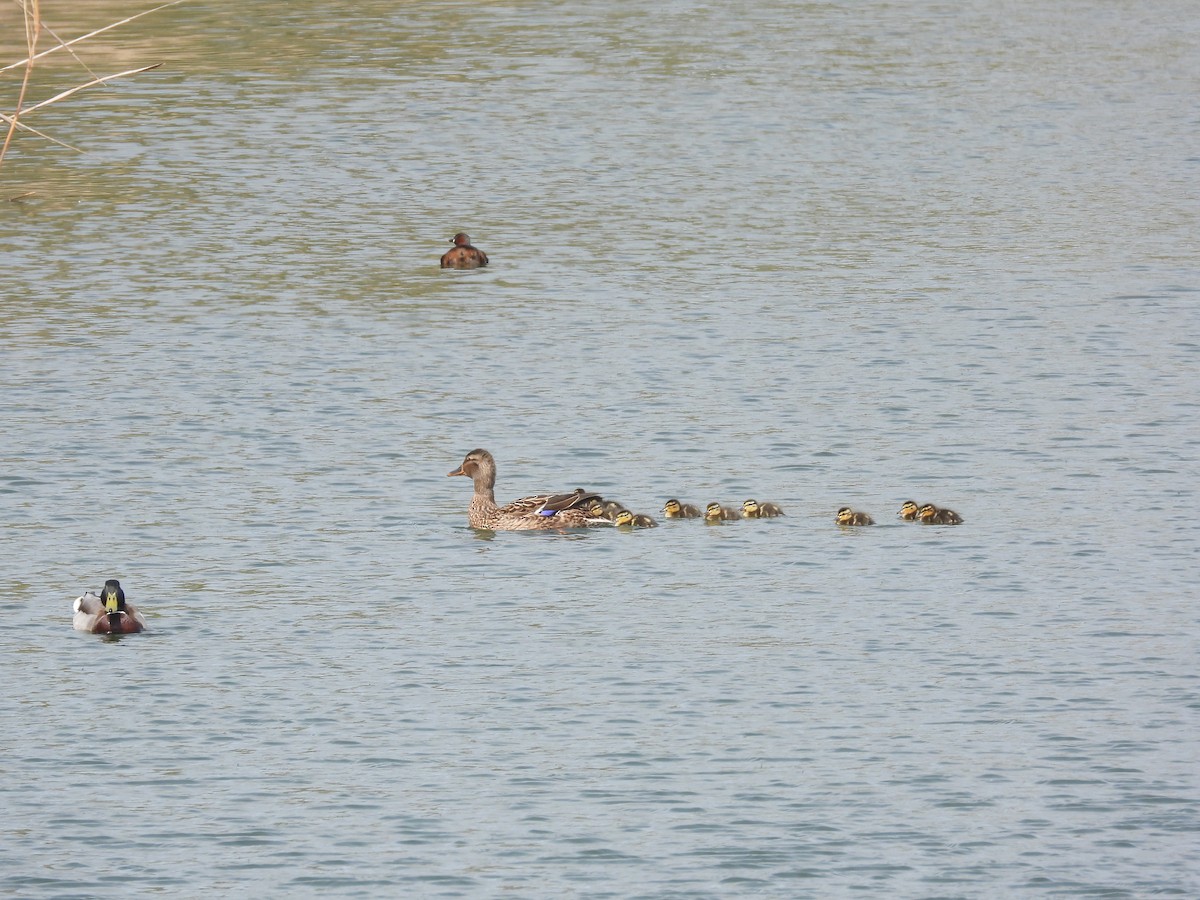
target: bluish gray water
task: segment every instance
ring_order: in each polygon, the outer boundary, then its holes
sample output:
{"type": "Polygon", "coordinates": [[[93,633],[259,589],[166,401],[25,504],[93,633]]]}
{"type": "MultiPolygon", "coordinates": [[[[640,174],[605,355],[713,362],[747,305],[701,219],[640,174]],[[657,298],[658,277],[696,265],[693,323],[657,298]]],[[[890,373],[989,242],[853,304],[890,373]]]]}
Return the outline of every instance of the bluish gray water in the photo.
{"type": "MultiPolygon", "coordinates": [[[[0,893],[21,897],[173,895],[628,897],[1127,897],[1199,895],[1198,456],[1200,27],[1188,3],[647,4],[328,4],[260,2],[236,14],[185,3],[82,47],[98,73],[164,60],[164,68],[37,112],[30,123],[88,151],[78,156],[23,136],[1,169],[0,208],[0,554],[9,577],[4,596],[0,893]],[[713,527],[682,521],[631,533],[477,534],[465,526],[470,485],[444,476],[478,445],[497,455],[500,500],[585,484],[654,514],[666,499],[778,502],[786,518],[713,527]],[[151,621],[147,633],[114,641],[70,631],[70,600],[116,576],[151,621]],[[492,257],[488,270],[442,273],[436,260],[461,229],[492,257]],[[956,529],[901,524],[894,514],[906,498],[948,505],[967,519],[956,529]],[[878,527],[840,530],[831,520],[841,504],[872,512],[878,527]]],[[[83,79],[62,60],[40,70],[34,101],[83,79]]],[[[81,5],[74,34],[130,13],[107,2],[81,5]]],[[[15,6],[0,11],[6,58],[17,59],[15,6]]]]}

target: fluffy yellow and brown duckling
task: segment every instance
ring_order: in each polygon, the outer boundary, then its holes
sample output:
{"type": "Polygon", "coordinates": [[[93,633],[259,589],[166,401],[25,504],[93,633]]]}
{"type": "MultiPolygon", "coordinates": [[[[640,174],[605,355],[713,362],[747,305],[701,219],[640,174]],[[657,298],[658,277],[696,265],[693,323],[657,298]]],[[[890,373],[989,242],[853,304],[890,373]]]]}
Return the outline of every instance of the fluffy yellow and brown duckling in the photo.
{"type": "Polygon", "coordinates": [[[662,510],[663,513],[666,518],[697,518],[703,515],[702,511],[697,507],[688,503],[684,503],[677,499],[673,498],[666,501],[662,510]]]}
{"type": "Polygon", "coordinates": [[[473,528],[487,530],[521,530],[574,528],[613,524],[608,520],[591,515],[589,505],[592,501],[601,499],[597,493],[578,488],[571,493],[552,495],[547,494],[524,497],[501,507],[496,504],[494,494],[496,475],[496,463],[491,453],[483,449],[476,449],[467,454],[462,464],[447,476],[469,476],[474,482],[474,492],[468,511],[468,521],[473,528]]]}
{"type": "Polygon", "coordinates": [[[920,522],[924,524],[945,525],[957,525],[963,523],[963,518],[953,510],[937,507],[933,504],[927,503],[920,507],[918,517],[920,522]]]}
{"type": "Polygon", "coordinates": [[[588,502],[585,506],[586,511],[592,516],[598,518],[604,518],[612,521],[613,517],[608,515],[603,500],[595,499],[588,502]]]}
{"type": "Polygon", "coordinates": [[[742,503],[741,517],[746,518],[766,518],[783,516],[784,514],[781,508],[777,505],[773,503],[767,502],[760,503],[753,499],[748,499],[742,503]]]}
{"type": "Polygon", "coordinates": [[[603,504],[605,512],[605,517],[614,520],[618,514],[627,509],[624,505],[617,501],[613,500],[604,500],[603,504]]]}
{"type": "Polygon", "coordinates": [[[868,513],[855,511],[849,507],[842,507],[837,511],[835,520],[836,524],[844,526],[867,526],[876,524],[873,519],[868,513]]]}
{"type": "Polygon", "coordinates": [[[458,232],[450,241],[456,246],[441,256],[440,263],[441,268],[464,269],[474,269],[488,265],[488,257],[483,251],[471,245],[469,235],[463,232],[458,232]]]}
{"type": "Polygon", "coordinates": [[[741,519],[741,514],[737,509],[723,505],[717,502],[707,504],[703,518],[708,522],[737,521],[741,519]]]}
{"type": "Polygon", "coordinates": [[[132,603],[126,600],[124,592],[118,580],[108,579],[99,596],[88,590],[74,601],[73,628],[78,631],[100,634],[126,634],[142,632],[146,625],[145,618],[132,603]]]}
{"type": "Polygon", "coordinates": [[[613,500],[604,500],[599,497],[590,501],[585,507],[592,516],[614,522],[619,513],[626,511],[626,507],[622,504],[613,500]]]}
{"type": "Polygon", "coordinates": [[[617,527],[640,528],[649,528],[657,526],[657,522],[651,517],[645,514],[636,514],[626,509],[618,513],[614,519],[614,523],[617,527]]]}
{"type": "Polygon", "coordinates": [[[898,513],[898,517],[907,521],[915,521],[918,517],[920,508],[918,504],[911,500],[905,500],[898,513]]]}

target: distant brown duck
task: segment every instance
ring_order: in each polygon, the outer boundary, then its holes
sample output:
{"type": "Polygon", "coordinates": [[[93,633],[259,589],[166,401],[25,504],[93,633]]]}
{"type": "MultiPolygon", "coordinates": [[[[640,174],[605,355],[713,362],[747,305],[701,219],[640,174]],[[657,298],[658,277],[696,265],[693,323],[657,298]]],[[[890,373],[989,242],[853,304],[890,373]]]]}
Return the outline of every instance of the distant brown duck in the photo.
{"type": "Polygon", "coordinates": [[[953,510],[937,507],[932,504],[928,503],[921,506],[918,516],[919,521],[924,524],[943,525],[957,525],[963,523],[963,518],[953,510]]]}
{"type": "Polygon", "coordinates": [[[613,524],[608,520],[591,515],[588,507],[592,501],[601,499],[599,494],[579,488],[570,493],[553,495],[547,494],[524,497],[501,507],[496,504],[494,494],[496,475],[496,463],[491,453],[483,449],[476,449],[468,453],[460,467],[448,473],[448,477],[465,475],[473,480],[474,492],[468,511],[468,521],[473,528],[488,530],[537,530],[585,527],[613,524]]]}
{"type": "Polygon", "coordinates": [[[456,246],[441,257],[440,262],[441,268],[464,269],[473,269],[488,265],[488,256],[481,250],[471,245],[469,235],[463,232],[458,232],[450,241],[456,246]]]}
{"type": "Polygon", "coordinates": [[[867,526],[875,524],[874,520],[868,513],[855,511],[849,507],[842,507],[837,511],[835,520],[836,524],[844,526],[867,526]]]}
{"type": "Polygon", "coordinates": [[[773,503],[767,502],[760,503],[753,499],[749,499],[743,502],[742,507],[741,514],[743,518],[766,518],[783,516],[784,514],[781,508],[777,505],[773,503]]]}
{"type": "Polygon", "coordinates": [[[911,500],[906,500],[902,505],[898,514],[899,518],[909,521],[915,521],[918,517],[920,508],[918,504],[911,500]]]}
{"type": "Polygon", "coordinates": [[[697,518],[703,515],[702,511],[697,507],[688,503],[684,503],[677,499],[673,498],[666,501],[662,510],[663,513],[666,518],[697,518]]]}

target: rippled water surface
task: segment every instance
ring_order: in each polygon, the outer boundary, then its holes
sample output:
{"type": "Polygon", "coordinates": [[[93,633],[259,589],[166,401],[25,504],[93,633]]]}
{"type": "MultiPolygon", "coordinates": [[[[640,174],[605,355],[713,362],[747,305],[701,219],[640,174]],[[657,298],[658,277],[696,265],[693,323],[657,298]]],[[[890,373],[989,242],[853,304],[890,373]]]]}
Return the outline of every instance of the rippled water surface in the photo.
{"type": "MultiPolygon", "coordinates": [[[[0,169],[0,557],[5,561],[0,893],[23,897],[169,895],[628,897],[1200,896],[1198,423],[1200,21],[1190,3],[993,2],[333,4],[271,1],[238,9],[185,2],[78,46],[96,76],[161,61],[163,67],[30,113],[28,123],[87,152],[80,155],[21,134],[0,169]],[[628,533],[477,533],[465,526],[470,484],[444,476],[478,445],[497,455],[500,499],[586,485],[654,514],[666,499],[778,502],[786,518],[715,526],[683,521],[628,533]],[[114,641],[71,631],[70,600],[116,576],[149,616],[148,632],[114,641]],[[956,529],[901,524],[894,513],[907,498],[949,505],[967,519],[956,529]],[[443,273],[436,260],[461,229],[492,257],[487,270],[443,273]],[[840,530],[831,520],[842,504],[872,512],[879,526],[840,530]]],[[[135,11],[116,1],[41,5],[56,33],[68,38],[135,11]]],[[[60,53],[36,69],[30,103],[91,78],[60,53]]],[[[19,9],[0,7],[3,61],[18,61],[19,9]]],[[[13,109],[20,70],[0,74],[5,110],[13,109]]]]}

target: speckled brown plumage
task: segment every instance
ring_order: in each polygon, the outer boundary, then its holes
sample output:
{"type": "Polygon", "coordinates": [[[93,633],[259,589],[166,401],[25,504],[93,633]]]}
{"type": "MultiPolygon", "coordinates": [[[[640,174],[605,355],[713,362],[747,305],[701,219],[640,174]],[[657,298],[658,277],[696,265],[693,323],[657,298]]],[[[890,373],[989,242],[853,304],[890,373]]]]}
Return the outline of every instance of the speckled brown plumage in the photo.
{"type": "Polygon", "coordinates": [[[571,493],[538,495],[521,498],[503,506],[498,506],[495,501],[496,463],[491,453],[483,449],[476,449],[467,454],[462,464],[447,475],[471,477],[474,485],[474,492],[468,510],[468,521],[473,528],[491,530],[543,530],[612,525],[611,521],[593,516],[589,510],[590,503],[601,499],[597,493],[578,488],[571,493]]]}

